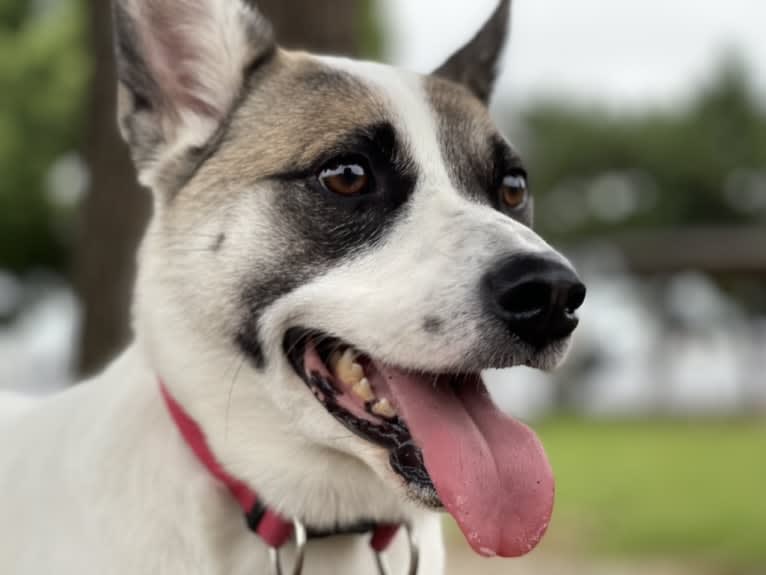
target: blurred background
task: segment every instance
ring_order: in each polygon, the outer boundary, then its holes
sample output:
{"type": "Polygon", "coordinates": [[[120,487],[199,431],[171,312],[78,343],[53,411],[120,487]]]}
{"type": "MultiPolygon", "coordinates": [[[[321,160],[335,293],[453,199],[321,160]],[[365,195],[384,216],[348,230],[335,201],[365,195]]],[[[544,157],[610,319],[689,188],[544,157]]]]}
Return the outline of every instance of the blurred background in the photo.
{"type": "MultiPolygon", "coordinates": [[[[543,437],[558,478],[557,511],[547,540],[530,558],[511,562],[477,560],[450,526],[450,573],[663,574],[766,574],[766,69],[766,5],[756,0],[730,0],[720,3],[685,0],[516,0],[512,41],[493,107],[495,117],[529,163],[539,231],[576,261],[590,289],[570,361],[553,376],[521,369],[488,374],[496,399],[510,412],[532,421],[543,437]]],[[[62,388],[101,367],[129,339],[129,297],[134,269],[134,251],[149,212],[148,194],[135,186],[132,169],[116,133],[108,3],[104,0],[0,0],[0,386],[38,394],[62,388]]],[[[285,45],[381,59],[426,73],[476,31],[495,5],[489,0],[261,0],[285,45]]]]}

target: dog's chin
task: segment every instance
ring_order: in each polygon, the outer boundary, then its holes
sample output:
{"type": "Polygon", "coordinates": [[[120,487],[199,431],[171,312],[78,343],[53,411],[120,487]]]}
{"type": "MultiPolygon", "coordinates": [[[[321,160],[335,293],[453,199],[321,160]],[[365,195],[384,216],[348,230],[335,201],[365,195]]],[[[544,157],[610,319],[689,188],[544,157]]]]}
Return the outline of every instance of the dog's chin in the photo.
{"type": "Polygon", "coordinates": [[[295,372],[319,402],[336,420],[361,439],[380,448],[408,498],[419,505],[438,510],[443,506],[433,481],[426,467],[423,453],[408,424],[406,398],[396,380],[407,379],[406,385],[423,387],[432,386],[434,395],[462,395],[467,388],[487,395],[480,373],[483,369],[510,367],[520,365],[546,370],[554,368],[565,356],[569,346],[569,339],[557,342],[543,350],[526,349],[522,346],[516,348],[512,356],[499,364],[495,361],[484,365],[474,365],[475,371],[466,370],[459,372],[425,372],[383,363],[349,343],[315,330],[300,328],[292,328],[286,332],[283,343],[284,353],[295,372]]]}
{"type": "Polygon", "coordinates": [[[551,343],[546,347],[542,349],[537,349],[530,346],[525,347],[523,359],[511,365],[501,366],[501,367],[512,367],[515,365],[520,365],[544,371],[553,371],[563,363],[567,356],[571,347],[571,336],[551,343]]]}

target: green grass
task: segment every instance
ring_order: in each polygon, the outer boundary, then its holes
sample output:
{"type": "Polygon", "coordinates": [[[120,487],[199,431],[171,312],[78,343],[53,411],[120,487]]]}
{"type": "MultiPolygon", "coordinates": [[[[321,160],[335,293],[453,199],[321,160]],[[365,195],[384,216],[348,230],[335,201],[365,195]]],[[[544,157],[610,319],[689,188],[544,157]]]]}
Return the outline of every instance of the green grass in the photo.
{"type": "Polygon", "coordinates": [[[636,422],[589,422],[572,419],[558,419],[535,426],[544,442],[557,478],[557,498],[552,533],[567,531],[574,534],[578,547],[585,546],[589,551],[626,556],[652,556],[709,562],[728,568],[766,566],[766,422],[750,421],[636,422]]]}

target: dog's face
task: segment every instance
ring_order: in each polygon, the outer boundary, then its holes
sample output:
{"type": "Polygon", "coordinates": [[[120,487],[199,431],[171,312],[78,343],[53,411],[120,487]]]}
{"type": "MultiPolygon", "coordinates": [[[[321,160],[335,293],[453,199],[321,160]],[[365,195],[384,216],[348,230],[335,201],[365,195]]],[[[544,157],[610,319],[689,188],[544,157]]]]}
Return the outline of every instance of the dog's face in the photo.
{"type": "MultiPolygon", "coordinates": [[[[237,387],[274,407],[270,417],[283,421],[310,444],[358,462],[355,480],[365,481],[370,469],[392,491],[431,507],[445,506],[458,520],[472,545],[485,554],[517,555],[533,547],[547,525],[553,495],[550,474],[538,443],[526,428],[501,416],[488,400],[479,375],[483,369],[527,365],[546,369],[555,366],[565,353],[585,291],[568,263],[530,229],[533,204],[522,159],[492,123],[486,107],[507,25],[509,2],[504,1],[482,31],[433,75],[422,76],[381,65],[283,51],[274,44],[268,23],[242,0],[119,0],[116,6],[120,79],[120,122],[144,183],[154,189],[156,213],[142,251],[138,309],[139,327],[164,355],[212,354],[216,363],[238,371],[237,387]],[[169,323],[187,348],[158,340],[166,336],[169,323]],[[517,518],[514,526],[502,526],[507,512],[517,518]]],[[[203,395],[230,394],[226,381],[209,381],[203,395]]]]}

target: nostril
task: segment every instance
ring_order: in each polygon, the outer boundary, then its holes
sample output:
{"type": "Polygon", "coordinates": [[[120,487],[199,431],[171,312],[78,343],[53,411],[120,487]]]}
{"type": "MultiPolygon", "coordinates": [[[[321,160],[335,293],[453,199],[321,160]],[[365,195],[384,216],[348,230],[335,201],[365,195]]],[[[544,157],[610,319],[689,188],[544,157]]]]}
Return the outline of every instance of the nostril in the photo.
{"type": "Polygon", "coordinates": [[[572,286],[569,291],[565,304],[565,309],[568,314],[572,314],[580,308],[584,303],[587,291],[585,285],[579,283],[572,286]]]}
{"type": "Polygon", "coordinates": [[[516,315],[533,315],[544,310],[550,305],[551,297],[551,285],[542,281],[529,281],[513,287],[504,291],[499,298],[498,302],[501,308],[508,313],[516,315]]]}
{"type": "Polygon", "coordinates": [[[536,255],[522,256],[517,255],[498,262],[482,279],[482,296],[489,312],[497,319],[518,339],[539,349],[569,336],[579,323],[575,312],[583,305],[586,295],[586,289],[572,268],[565,262],[536,255]]]}

